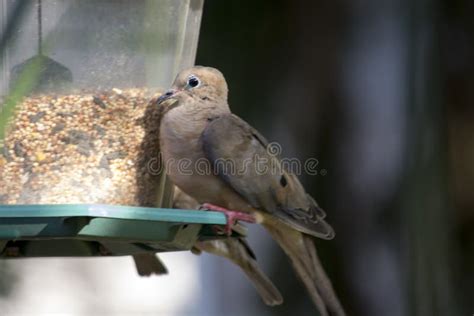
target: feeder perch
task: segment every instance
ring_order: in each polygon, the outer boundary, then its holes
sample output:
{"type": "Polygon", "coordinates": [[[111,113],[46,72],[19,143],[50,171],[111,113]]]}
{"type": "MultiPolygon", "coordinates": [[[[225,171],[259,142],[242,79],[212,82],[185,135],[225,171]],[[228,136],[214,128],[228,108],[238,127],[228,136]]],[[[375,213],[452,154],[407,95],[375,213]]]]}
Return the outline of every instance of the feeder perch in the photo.
{"type": "MultiPolygon", "coordinates": [[[[198,241],[222,238],[211,226],[226,224],[226,218],[224,214],[217,212],[198,210],[186,210],[105,205],[81,205],[6,205],[0,206],[0,256],[4,258],[45,257],[59,256],[63,257],[80,256],[119,256],[150,252],[151,253],[188,250],[198,241]]],[[[244,236],[245,230],[238,233],[234,232],[234,236],[244,236]]]]}

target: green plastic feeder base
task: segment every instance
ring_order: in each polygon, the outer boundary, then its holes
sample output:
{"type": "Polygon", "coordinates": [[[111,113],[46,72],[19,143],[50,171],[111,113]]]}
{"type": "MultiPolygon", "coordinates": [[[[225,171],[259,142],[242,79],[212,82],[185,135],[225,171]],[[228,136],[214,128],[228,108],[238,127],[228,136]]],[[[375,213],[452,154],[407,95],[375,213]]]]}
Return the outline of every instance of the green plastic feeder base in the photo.
{"type": "Polygon", "coordinates": [[[103,205],[67,204],[65,205],[0,205],[0,257],[7,258],[61,256],[113,256],[130,255],[138,253],[189,250],[199,240],[204,240],[222,238],[211,229],[211,225],[226,225],[226,216],[218,212],[206,211],[103,205]]]}

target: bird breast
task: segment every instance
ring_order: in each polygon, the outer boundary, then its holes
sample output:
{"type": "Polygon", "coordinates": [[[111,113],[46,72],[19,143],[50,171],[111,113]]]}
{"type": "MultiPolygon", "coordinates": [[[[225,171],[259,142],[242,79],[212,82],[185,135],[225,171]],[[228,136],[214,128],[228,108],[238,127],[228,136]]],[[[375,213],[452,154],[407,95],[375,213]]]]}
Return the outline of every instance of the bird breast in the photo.
{"type": "Polygon", "coordinates": [[[184,165],[186,161],[195,162],[197,159],[204,158],[200,137],[204,130],[207,123],[206,118],[199,115],[195,115],[185,112],[178,107],[166,113],[161,123],[160,132],[160,145],[163,159],[165,166],[173,161],[177,162],[181,161],[184,165]]]}
{"type": "Polygon", "coordinates": [[[203,115],[204,112],[196,113],[192,115],[185,110],[176,107],[165,114],[162,120],[160,130],[160,143],[163,162],[165,166],[166,172],[174,184],[187,194],[191,196],[200,203],[207,202],[233,209],[245,210],[249,209],[249,204],[239,196],[227,185],[218,177],[213,173],[211,165],[204,153],[201,138],[201,136],[209,121],[208,118],[209,113],[203,115]]]}

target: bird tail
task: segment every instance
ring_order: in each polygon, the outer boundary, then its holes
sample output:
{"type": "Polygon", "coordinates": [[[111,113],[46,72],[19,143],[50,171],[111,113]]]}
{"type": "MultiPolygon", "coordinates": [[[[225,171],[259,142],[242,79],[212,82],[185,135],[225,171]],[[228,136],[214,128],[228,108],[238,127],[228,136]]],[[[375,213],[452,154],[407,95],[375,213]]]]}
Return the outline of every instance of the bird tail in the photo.
{"type": "Polygon", "coordinates": [[[167,269],[163,262],[154,254],[150,253],[141,253],[133,255],[133,257],[136,267],[137,271],[140,276],[151,276],[152,274],[161,275],[168,273],[167,269]]]}
{"type": "Polygon", "coordinates": [[[226,239],[228,240],[210,241],[200,242],[197,246],[199,249],[212,254],[226,258],[230,260],[241,268],[247,277],[252,283],[265,304],[271,306],[279,305],[283,303],[283,297],[279,291],[272,282],[258,266],[254,253],[244,239],[226,239]]]}
{"type": "Polygon", "coordinates": [[[313,237],[297,231],[286,225],[276,224],[270,221],[263,223],[274,239],[280,246],[288,256],[298,276],[301,280],[306,288],[314,304],[318,310],[321,316],[342,316],[346,315],[329,279],[324,270],[318,257],[313,237]]]}

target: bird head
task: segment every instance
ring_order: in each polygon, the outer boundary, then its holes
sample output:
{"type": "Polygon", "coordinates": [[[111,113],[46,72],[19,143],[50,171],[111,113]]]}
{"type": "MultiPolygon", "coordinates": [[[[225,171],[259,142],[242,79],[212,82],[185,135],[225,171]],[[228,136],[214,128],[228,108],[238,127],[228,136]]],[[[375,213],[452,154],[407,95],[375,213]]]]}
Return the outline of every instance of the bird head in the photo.
{"type": "Polygon", "coordinates": [[[181,71],[177,76],[171,88],[158,98],[157,104],[161,104],[166,100],[189,101],[197,102],[210,101],[227,101],[227,95],[228,91],[227,84],[224,77],[220,71],[214,68],[201,66],[196,66],[191,68],[181,71]]]}

